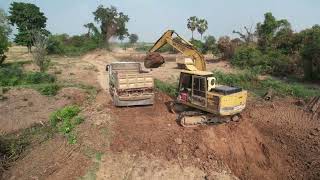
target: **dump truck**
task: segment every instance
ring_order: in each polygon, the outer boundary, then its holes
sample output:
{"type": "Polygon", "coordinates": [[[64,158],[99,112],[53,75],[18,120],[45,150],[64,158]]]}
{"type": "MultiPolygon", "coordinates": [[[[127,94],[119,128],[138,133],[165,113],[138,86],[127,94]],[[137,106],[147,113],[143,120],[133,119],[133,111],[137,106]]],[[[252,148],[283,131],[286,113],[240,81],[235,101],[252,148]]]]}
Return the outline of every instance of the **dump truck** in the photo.
{"type": "Polygon", "coordinates": [[[152,76],[148,71],[143,71],[140,63],[134,62],[114,62],[106,66],[106,71],[108,71],[109,77],[109,91],[112,98],[115,106],[127,106],[148,105],[152,105],[154,102],[154,81],[152,76]]]}

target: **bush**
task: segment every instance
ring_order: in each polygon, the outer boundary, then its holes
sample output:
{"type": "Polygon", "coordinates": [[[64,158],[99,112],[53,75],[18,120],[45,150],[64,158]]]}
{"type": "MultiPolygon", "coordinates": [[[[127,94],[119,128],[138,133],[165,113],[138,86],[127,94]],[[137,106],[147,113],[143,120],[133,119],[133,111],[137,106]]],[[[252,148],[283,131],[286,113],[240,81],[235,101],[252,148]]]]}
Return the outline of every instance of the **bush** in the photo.
{"type": "Polygon", "coordinates": [[[0,86],[13,86],[18,85],[22,83],[22,81],[24,74],[22,70],[21,66],[20,66],[16,64],[11,64],[0,68],[0,86]]]}
{"type": "Polygon", "coordinates": [[[52,127],[56,129],[67,137],[69,143],[71,144],[75,144],[76,142],[76,137],[74,133],[73,134],[73,130],[76,126],[84,121],[84,118],[78,115],[80,112],[81,111],[79,107],[77,106],[67,106],[63,108],[54,112],[50,115],[50,123],[52,127]]]}
{"type": "Polygon", "coordinates": [[[298,83],[290,83],[284,82],[280,80],[276,80],[272,78],[269,78],[265,80],[259,80],[256,73],[253,73],[249,71],[247,72],[236,74],[228,74],[217,71],[213,71],[214,75],[217,79],[218,84],[222,84],[232,86],[236,86],[241,87],[247,90],[254,92],[255,94],[262,95],[270,88],[280,95],[287,96],[292,96],[306,99],[313,96],[320,96],[320,89],[315,87],[310,86],[298,83]]]}
{"type": "Polygon", "coordinates": [[[283,54],[279,51],[275,50],[269,50],[264,53],[263,53],[255,47],[253,46],[240,46],[240,47],[236,49],[235,53],[231,61],[231,64],[241,68],[247,68],[252,69],[257,72],[260,73],[267,73],[277,75],[286,75],[293,74],[296,70],[296,63],[291,60],[288,56],[283,54]]]}
{"type": "Polygon", "coordinates": [[[54,35],[50,35],[52,36],[49,36],[47,48],[48,54],[64,54],[63,43],[60,38],[54,35]]]}
{"type": "Polygon", "coordinates": [[[176,97],[178,95],[177,88],[175,85],[169,84],[157,79],[155,79],[155,87],[160,91],[167,94],[172,97],[176,97]]]}
{"type": "Polygon", "coordinates": [[[69,37],[69,36],[65,34],[60,34],[62,35],[51,35],[48,40],[48,45],[47,49],[49,54],[57,54],[76,55],[80,55],[89,51],[93,50],[102,46],[102,44],[101,40],[96,38],[97,37],[91,37],[84,35],[78,35],[69,37]]]}
{"type": "Polygon", "coordinates": [[[28,72],[30,73],[26,73],[25,82],[28,84],[36,84],[47,83],[51,83],[55,82],[56,78],[53,75],[45,73],[39,72],[28,72]]]}
{"type": "Polygon", "coordinates": [[[301,55],[303,59],[303,63],[304,75],[306,79],[313,80],[320,80],[320,26],[316,25],[311,28],[303,31],[302,33],[301,31],[301,35],[303,39],[303,47],[301,51],[301,55]]]}
{"type": "Polygon", "coordinates": [[[36,89],[43,95],[50,96],[55,96],[58,92],[60,90],[60,86],[56,84],[47,84],[42,86],[41,86],[36,89]]]}
{"type": "Polygon", "coordinates": [[[197,49],[199,51],[202,53],[206,53],[205,45],[202,41],[194,39],[189,42],[194,45],[197,49]]]}

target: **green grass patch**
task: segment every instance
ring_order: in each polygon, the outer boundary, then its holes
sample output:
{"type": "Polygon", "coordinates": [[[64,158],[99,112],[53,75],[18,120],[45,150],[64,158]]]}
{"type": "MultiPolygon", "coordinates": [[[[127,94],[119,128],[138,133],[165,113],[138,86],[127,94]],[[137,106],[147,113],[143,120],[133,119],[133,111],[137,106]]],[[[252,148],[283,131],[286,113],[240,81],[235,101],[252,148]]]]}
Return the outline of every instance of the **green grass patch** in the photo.
{"type": "Polygon", "coordinates": [[[74,144],[77,142],[75,133],[73,131],[76,126],[80,124],[85,120],[82,116],[78,116],[81,111],[80,107],[76,106],[67,106],[54,112],[50,115],[50,123],[53,128],[57,130],[65,136],[67,137],[68,141],[70,144],[74,144]]]}
{"type": "Polygon", "coordinates": [[[225,85],[242,87],[244,89],[251,91],[256,94],[261,96],[269,89],[273,89],[278,95],[283,96],[291,96],[305,99],[314,96],[320,96],[320,88],[308,85],[302,83],[292,82],[286,82],[272,78],[270,77],[264,80],[259,80],[257,74],[250,72],[251,71],[235,74],[230,74],[217,71],[213,71],[214,75],[217,79],[218,84],[222,84],[225,85]]]}
{"type": "Polygon", "coordinates": [[[60,88],[60,87],[56,82],[56,77],[53,75],[47,73],[41,72],[28,72],[22,70],[22,63],[11,63],[7,64],[3,65],[5,66],[0,67],[0,86],[5,87],[25,87],[32,88],[38,91],[43,95],[52,96],[56,95],[60,88]]]}
{"type": "Polygon", "coordinates": [[[42,95],[51,96],[55,96],[57,94],[61,87],[57,84],[46,84],[42,86],[41,86],[37,88],[36,88],[42,95]]]}
{"type": "Polygon", "coordinates": [[[178,94],[177,90],[177,86],[176,85],[167,83],[157,79],[155,79],[155,85],[156,89],[157,89],[162,92],[166,94],[167,94],[172,97],[176,97],[178,94]]]}

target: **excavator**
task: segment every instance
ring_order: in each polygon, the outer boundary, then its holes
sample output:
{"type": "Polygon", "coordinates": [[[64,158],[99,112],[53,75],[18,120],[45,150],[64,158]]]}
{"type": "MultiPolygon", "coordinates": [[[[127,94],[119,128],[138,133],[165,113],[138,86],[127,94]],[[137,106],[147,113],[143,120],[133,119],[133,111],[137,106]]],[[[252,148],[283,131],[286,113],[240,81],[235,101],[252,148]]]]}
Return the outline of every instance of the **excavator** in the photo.
{"type": "Polygon", "coordinates": [[[217,84],[217,79],[214,77],[212,72],[206,71],[206,62],[204,56],[191,43],[184,39],[172,30],[168,30],[158,40],[149,51],[145,59],[144,65],[148,68],[155,68],[159,67],[164,61],[155,65],[151,62],[160,62],[151,58],[162,56],[158,53],[155,57],[155,52],[165,45],[169,44],[189,59],[191,59],[191,63],[185,63],[185,69],[180,71],[180,78],[178,88],[178,95],[173,103],[171,103],[170,108],[172,112],[179,113],[178,120],[182,126],[189,127],[204,124],[213,124],[240,120],[240,113],[246,108],[247,92],[241,88],[217,84]]]}

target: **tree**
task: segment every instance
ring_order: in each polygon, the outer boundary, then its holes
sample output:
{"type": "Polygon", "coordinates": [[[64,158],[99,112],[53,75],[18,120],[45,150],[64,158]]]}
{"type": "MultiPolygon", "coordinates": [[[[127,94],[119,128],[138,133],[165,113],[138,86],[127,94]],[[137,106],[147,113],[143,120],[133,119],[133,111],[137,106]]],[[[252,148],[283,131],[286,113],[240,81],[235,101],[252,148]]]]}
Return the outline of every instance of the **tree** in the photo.
{"type": "Polygon", "coordinates": [[[123,36],[127,34],[128,34],[128,29],[126,28],[126,24],[129,20],[129,17],[123,13],[117,11],[116,7],[112,6],[110,8],[108,7],[105,8],[103,5],[100,5],[94,13],[93,11],[95,21],[99,23],[100,23],[100,27],[102,36],[105,42],[105,44],[108,48],[109,42],[109,38],[117,36],[115,37],[123,36]]]}
{"type": "Polygon", "coordinates": [[[320,25],[316,25],[311,28],[305,30],[300,33],[302,38],[303,46],[301,51],[301,55],[303,59],[304,74],[306,79],[315,80],[320,80],[320,25]]]}
{"type": "Polygon", "coordinates": [[[89,38],[91,34],[94,30],[96,28],[94,24],[92,23],[88,23],[83,26],[88,29],[87,35],[89,38]]]}
{"type": "Polygon", "coordinates": [[[208,24],[207,20],[203,19],[200,19],[197,23],[197,30],[200,34],[201,36],[201,40],[204,33],[208,28],[208,24]]]}
{"type": "Polygon", "coordinates": [[[33,52],[34,62],[39,68],[41,72],[45,72],[49,66],[50,62],[50,59],[47,58],[47,50],[48,38],[45,36],[40,32],[34,32],[33,35],[33,43],[35,47],[35,49],[33,52]]]}
{"type": "Polygon", "coordinates": [[[205,36],[204,39],[205,39],[204,46],[204,50],[202,51],[206,52],[210,51],[211,52],[214,54],[215,53],[217,53],[217,46],[215,37],[211,35],[207,36],[205,36]]]}
{"type": "Polygon", "coordinates": [[[241,41],[241,40],[237,38],[232,40],[227,36],[222,36],[224,37],[220,37],[218,41],[218,48],[219,50],[222,54],[223,55],[222,58],[227,59],[228,59],[232,58],[235,52],[236,47],[240,45],[241,41]]]}
{"type": "Polygon", "coordinates": [[[0,66],[3,63],[6,58],[6,57],[4,53],[8,50],[9,45],[9,41],[8,38],[11,32],[11,28],[10,28],[8,20],[6,15],[4,11],[5,10],[0,9],[0,66]]]}
{"type": "Polygon", "coordinates": [[[9,11],[10,15],[9,18],[10,22],[12,25],[16,25],[18,29],[18,33],[15,38],[15,42],[20,45],[23,45],[28,47],[28,51],[31,52],[33,34],[35,32],[40,32],[40,33],[48,35],[50,33],[46,30],[45,30],[47,18],[45,16],[36,5],[28,3],[17,2],[13,2],[10,7],[9,11]]]}
{"type": "Polygon", "coordinates": [[[235,34],[238,34],[243,41],[248,44],[254,42],[255,36],[256,38],[256,33],[254,32],[252,32],[252,27],[248,28],[249,27],[245,26],[244,25],[245,33],[242,32],[242,28],[240,31],[237,31],[233,30],[234,35],[235,34]]]}
{"type": "Polygon", "coordinates": [[[198,22],[198,18],[195,16],[190,17],[187,21],[188,21],[187,24],[187,28],[191,30],[192,34],[192,39],[194,39],[193,32],[196,30],[198,22]]]}
{"type": "Polygon", "coordinates": [[[135,44],[138,40],[138,35],[136,34],[130,34],[129,39],[130,44],[135,44]]]}
{"type": "Polygon", "coordinates": [[[291,27],[290,23],[286,20],[285,19],[277,20],[276,19],[272,14],[272,13],[269,12],[264,15],[265,18],[263,23],[258,23],[256,28],[256,32],[258,37],[258,46],[259,46],[261,50],[265,50],[268,48],[272,47],[272,41],[277,32],[281,31],[283,29],[291,29],[291,27]]]}

